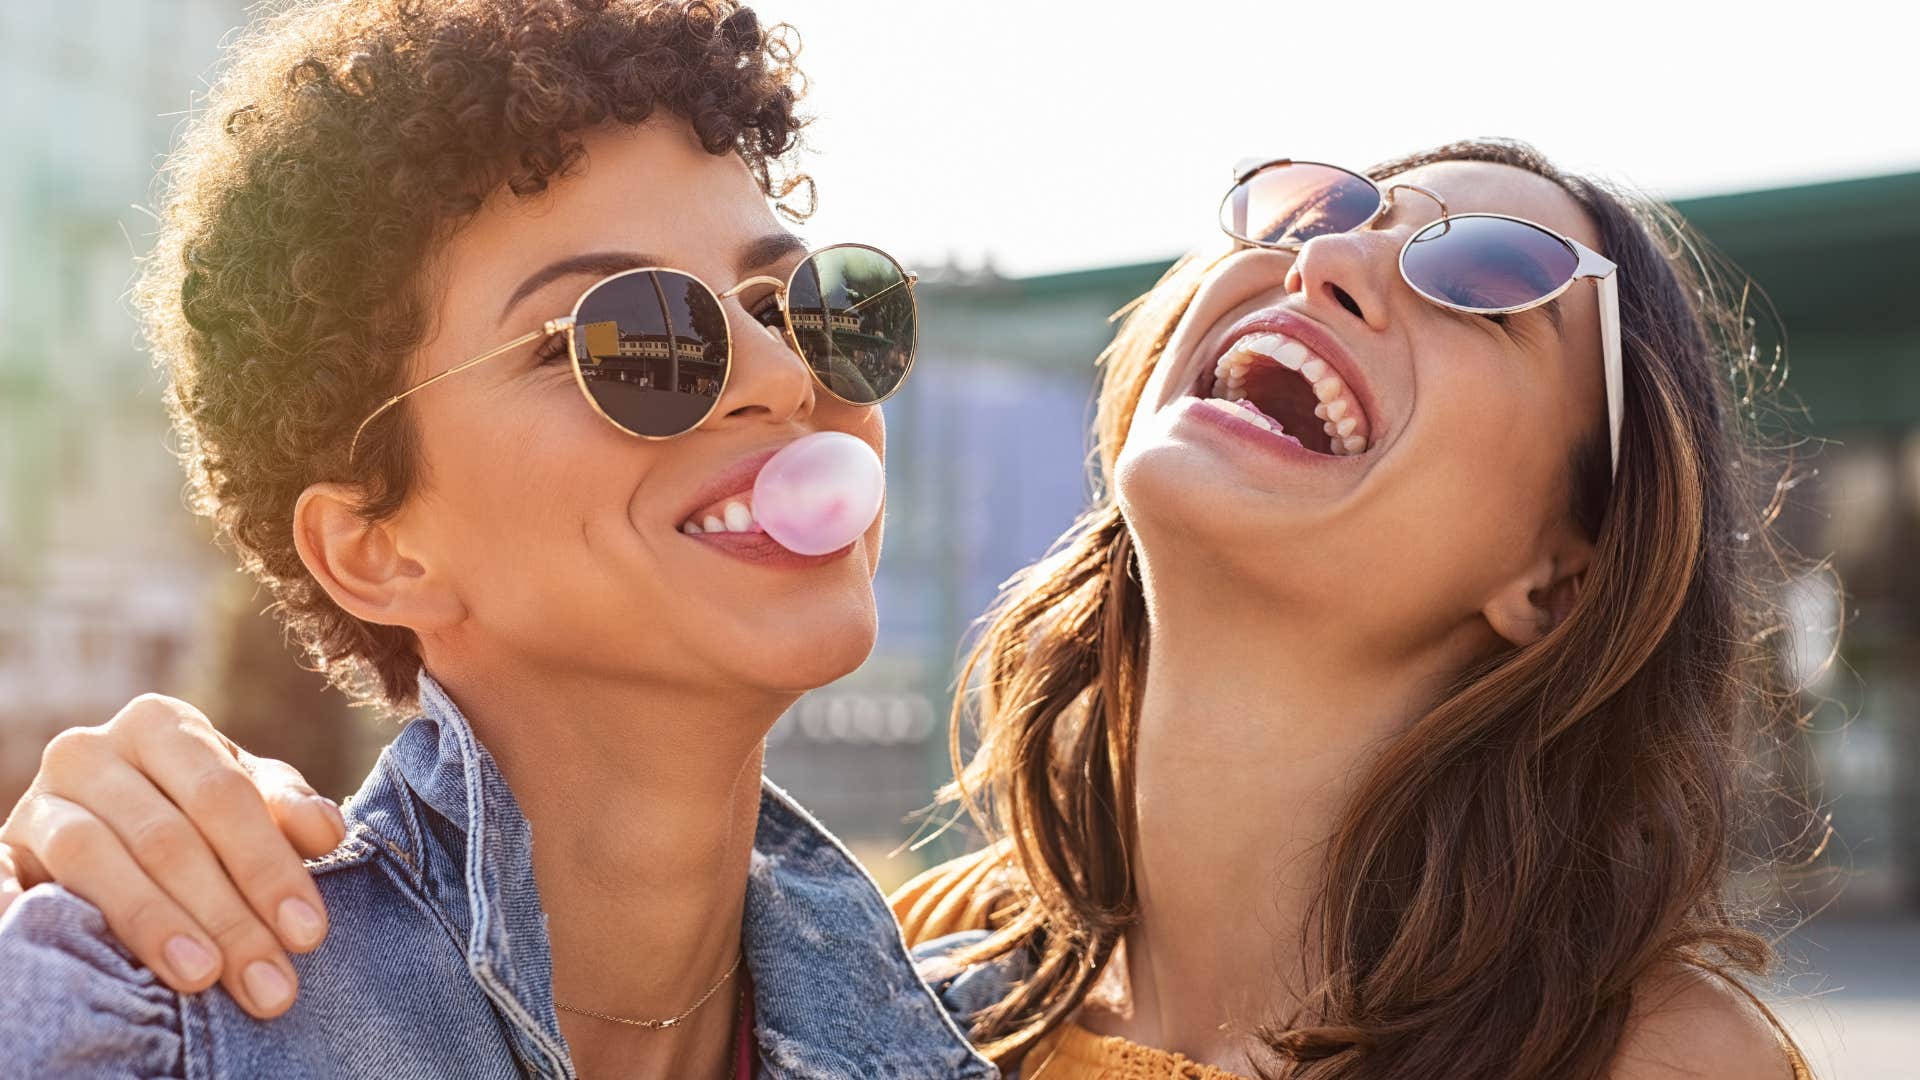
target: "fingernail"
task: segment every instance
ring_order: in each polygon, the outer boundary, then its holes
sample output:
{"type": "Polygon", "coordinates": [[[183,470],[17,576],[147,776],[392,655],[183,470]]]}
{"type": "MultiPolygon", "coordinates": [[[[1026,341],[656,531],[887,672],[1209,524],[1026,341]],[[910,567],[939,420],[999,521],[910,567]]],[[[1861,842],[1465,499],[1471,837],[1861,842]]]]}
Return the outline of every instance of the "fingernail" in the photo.
{"type": "Polygon", "coordinates": [[[288,898],[279,906],[278,915],[279,925],[284,936],[297,946],[305,947],[317,944],[324,932],[320,916],[310,905],[296,898],[288,898]]]}
{"type": "Polygon", "coordinates": [[[290,982],[278,968],[266,961],[256,961],[247,966],[243,973],[243,983],[258,1008],[269,1011],[279,1008],[290,998],[292,990],[290,982]]]}
{"type": "Polygon", "coordinates": [[[216,966],[216,960],[212,953],[193,939],[182,935],[175,935],[165,943],[164,952],[176,975],[186,982],[196,982],[210,975],[216,966]]]}
{"type": "Polygon", "coordinates": [[[322,806],[325,812],[335,824],[337,830],[344,835],[346,828],[343,815],[337,804],[331,799],[316,795],[312,797],[322,806]]]}

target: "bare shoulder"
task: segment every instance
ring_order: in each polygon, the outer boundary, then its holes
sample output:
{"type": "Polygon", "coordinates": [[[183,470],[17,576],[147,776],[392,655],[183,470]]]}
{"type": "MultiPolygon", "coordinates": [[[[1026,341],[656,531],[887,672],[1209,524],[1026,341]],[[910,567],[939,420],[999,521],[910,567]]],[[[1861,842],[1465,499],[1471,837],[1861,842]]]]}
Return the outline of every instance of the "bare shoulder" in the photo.
{"type": "Polygon", "coordinates": [[[1798,1074],[1775,1026],[1754,1000],[1721,977],[1685,964],[1663,965],[1643,980],[1636,991],[1633,1009],[1609,1072],[1609,1080],[1791,1080],[1798,1074]]]}

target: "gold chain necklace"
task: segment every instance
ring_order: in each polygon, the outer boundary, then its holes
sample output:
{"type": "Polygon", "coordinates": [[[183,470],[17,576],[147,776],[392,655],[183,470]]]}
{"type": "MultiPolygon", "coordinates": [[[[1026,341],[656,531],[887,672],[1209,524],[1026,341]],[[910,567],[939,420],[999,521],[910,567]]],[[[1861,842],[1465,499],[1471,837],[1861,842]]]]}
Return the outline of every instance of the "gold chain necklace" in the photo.
{"type": "Polygon", "coordinates": [[[678,1015],[665,1020],[649,1020],[628,1018],[572,1007],[555,999],[556,1007],[565,1011],[623,1025],[657,1030],[671,1028],[678,1025],[707,1002],[713,995],[739,968],[744,956],[743,952],[738,954],[733,964],[694,1004],[678,1015]]]}

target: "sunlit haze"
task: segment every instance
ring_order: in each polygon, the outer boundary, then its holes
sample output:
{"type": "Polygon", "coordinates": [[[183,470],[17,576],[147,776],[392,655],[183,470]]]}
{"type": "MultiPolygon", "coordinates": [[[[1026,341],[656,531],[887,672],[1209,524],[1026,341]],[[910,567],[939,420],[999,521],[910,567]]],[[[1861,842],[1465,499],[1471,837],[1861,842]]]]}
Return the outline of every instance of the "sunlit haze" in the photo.
{"type": "Polygon", "coordinates": [[[820,212],[804,231],[810,240],[867,239],[924,265],[954,257],[968,267],[989,256],[1003,273],[1036,273],[1167,257],[1206,235],[1231,162],[1265,152],[1364,166],[1367,162],[1455,138],[1495,134],[1527,138],[1561,163],[1675,197],[1920,168],[1920,128],[1897,105],[1912,102],[1910,36],[1884,31],[1884,9],[1853,1],[1812,5],[1664,3],[1286,4],[1263,0],[1161,5],[1015,2],[865,4],[836,0],[763,0],[755,9],[800,29],[815,116],[809,170],[820,184],[820,212]]]}

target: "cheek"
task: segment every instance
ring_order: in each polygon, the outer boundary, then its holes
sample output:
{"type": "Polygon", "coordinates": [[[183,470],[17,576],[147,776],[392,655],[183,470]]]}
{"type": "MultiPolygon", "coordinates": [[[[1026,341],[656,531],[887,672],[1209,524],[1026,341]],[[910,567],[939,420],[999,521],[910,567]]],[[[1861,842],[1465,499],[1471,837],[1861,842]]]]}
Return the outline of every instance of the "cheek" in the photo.
{"type": "Polygon", "coordinates": [[[1192,344],[1183,336],[1188,332],[1183,327],[1153,361],[1153,365],[1133,411],[1133,418],[1136,424],[1142,416],[1185,392],[1186,386],[1171,386],[1175,372],[1183,369],[1177,358],[1187,355],[1184,350],[1192,344]]]}
{"type": "Polygon", "coordinates": [[[1415,356],[1416,399],[1424,445],[1418,452],[1478,473],[1493,488],[1504,488],[1509,481],[1531,472],[1542,456],[1564,457],[1564,440],[1557,435],[1562,410],[1559,387],[1550,377],[1547,359],[1492,347],[1487,341],[1473,340],[1456,347],[1415,356]]]}
{"type": "MultiPolygon", "coordinates": [[[[855,436],[868,444],[884,465],[887,459],[885,418],[881,407],[853,406],[821,394],[816,406],[816,421],[819,430],[844,432],[855,436]]],[[[886,501],[891,492],[894,477],[887,475],[881,511],[864,535],[869,575],[877,568],[886,514],[886,501]]]]}
{"type": "Polygon", "coordinates": [[[584,523],[604,513],[624,514],[644,446],[614,429],[591,410],[568,378],[549,371],[505,385],[475,388],[467,394],[447,394],[422,411],[421,442],[435,496],[450,510],[449,520],[476,549],[524,559],[543,549],[550,551],[555,533],[581,535],[584,523]]]}
{"type": "Polygon", "coordinates": [[[1471,574],[1473,566],[1496,568],[1526,553],[1561,493],[1567,448],[1555,412],[1545,411],[1535,396],[1510,387],[1503,393],[1462,382],[1446,392],[1423,395],[1422,406],[1427,413],[1418,438],[1401,448],[1412,466],[1397,526],[1428,538],[1462,573],[1471,574]]]}
{"type": "Polygon", "coordinates": [[[1383,465],[1393,480],[1363,512],[1374,520],[1353,530],[1355,536],[1374,536],[1391,548],[1431,553],[1424,572],[1472,572],[1472,565],[1497,565],[1532,544],[1548,514],[1558,513],[1565,499],[1564,483],[1570,444],[1552,387],[1535,378],[1523,361],[1469,354],[1420,357],[1415,416],[1383,465]],[[1405,544],[1408,536],[1423,537],[1420,544],[1405,544]]]}
{"type": "Polygon", "coordinates": [[[820,426],[824,430],[840,430],[854,435],[867,442],[884,464],[887,450],[886,429],[884,415],[881,407],[853,407],[835,401],[833,409],[822,416],[820,426]]]}
{"type": "Polygon", "coordinates": [[[1172,373],[1180,366],[1169,359],[1177,355],[1170,346],[1156,361],[1128,417],[1125,436],[1118,449],[1117,464],[1127,462],[1141,452],[1145,444],[1150,444],[1165,435],[1164,423],[1156,424],[1156,414],[1172,407],[1185,392],[1185,386],[1176,388],[1170,385],[1172,373]]]}

